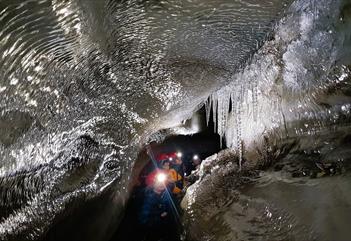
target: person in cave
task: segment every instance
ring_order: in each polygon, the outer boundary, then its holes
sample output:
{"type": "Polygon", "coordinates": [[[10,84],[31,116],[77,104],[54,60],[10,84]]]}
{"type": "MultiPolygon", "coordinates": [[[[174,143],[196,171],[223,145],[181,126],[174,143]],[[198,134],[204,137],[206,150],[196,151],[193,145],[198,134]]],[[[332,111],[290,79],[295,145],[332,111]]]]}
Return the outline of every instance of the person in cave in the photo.
{"type": "Polygon", "coordinates": [[[177,195],[182,192],[182,187],[183,189],[182,183],[183,177],[173,168],[171,168],[171,164],[169,160],[167,159],[162,161],[162,169],[167,173],[168,177],[168,181],[167,188],[175,195],[177,195]]]}
{"type": "Polygon", "coordinates": [[[197,170],[200,166],[201,162],[202,162],[199,156],[200,155],[196,155],[196,153],[193,157],[192,162],[192,170],[197,170]]]}
{"type": "Polygon", "coordinates": [[[173,230],[176,223],[174,213],[176,212],[172,205],[172,198],[166,187],[167,183],[167,177],[164,172],[160,172],[155,177],[153,186],[150,186],[145,189],[145,194],[144,199],[140,213],[139,217],[139,221],[142,226],[145,236],[143,240],[149,241],[172,240],[177,240],[175,234],[178,230],[173,230]]]}
{"type": "Polygon", "coordinates": [[[172,162],[171,168],[174,170],[172,178],[174,180],[175,186],[173,193],[177,195],[180,195],[184,187],[184,176],[185,172],[184,168],[184,164],[182,160],[182,154],[180,153],[174,153],[170,154],[170,159],[172,162]]]}
{"type": "Polygon", "coordinates": [[[188,171],[189,175],[186,176],[186,188],[194,183],[198,178],[196,174],[196,169],[197,171],[200,167],[202,161],[198,154],[194,154],[196,155],[193,155],[191,163],[189,166],[188,171]]]}

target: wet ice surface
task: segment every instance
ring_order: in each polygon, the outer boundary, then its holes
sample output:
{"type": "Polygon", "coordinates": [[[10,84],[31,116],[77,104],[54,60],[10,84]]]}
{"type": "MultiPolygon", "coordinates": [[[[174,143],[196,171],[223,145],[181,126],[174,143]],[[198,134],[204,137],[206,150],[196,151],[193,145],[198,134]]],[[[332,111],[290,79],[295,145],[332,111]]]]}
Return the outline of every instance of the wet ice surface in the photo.
{"type": "MultiPolygon", "coordinates": [[[[187,240],[348,240],[349,234],[348,226],[351,196],[348,190],[350,186],[349,173],[341,175],[312,178],[308,176],[295,177],[290,171],[283,171],[272,168],[262,170],[262,159],[250,159],[250,156],[246,156],[241,171],[239,171],[238,158],[234,153],[227,150],[206,159],[197,173],[199,180],[188,189],[187,194],[181,203],[185,213],[183,219],[186,232],[187,240]],[[254,160],[259,160],[255,167],[254,160]]],[[[305,172],[313,170],[301,154],[298,159],[292,161],[296,166],[290,168],[296,171],[303,167],[305,172]]],[[[276,161],[286,161],[287,156],[276,161]]]]}
{"type": "MultiPolygon", "coordinates": [[[[104,196],[105,209],[93,214],[95,222],[85,223],[84,230],[99,227],[95,233],[82,232],[72,226],[70,232],[82,233],[82,240],[105,240],[112,233],[128,195],[128,186],[133,164],[141,145],[154,133],[162,129],[176,126],[208,100],[206,105],[208,116],[212,107],[218,133],[223,136],[237,157],[232,164],[225,162],[214,168],[220,173],[225,169],[229,179],[213,174],[218,183],[228,180],[225,186],[219,187],[216,195],[210,196],[212,209],[195,206],[189,211],[206,213],[205,217],[211,217],[210,209],[219,219],[235,225],[235,233],[227,234],[228,228],[218,228],[214,240],[243,239],[259,237],[263,240],[278,240],[286,236],[291,222],[306,236],[300,237],[297,231],[291,234],[298,240],[315,238],[323,232],[324,219],[315,218],[315,224],[320,221],[323,225],[308,225],[290,217],[299,216],[302,212],[284,207],[284,197],[275,203],[267,196],[262,195],[261,186],[240,194],[237,189],[246,185],[247,181],[237,182],[237,164],[250,158],[249,174],[257,174],[255,170],[270,165],[273,161],[282,161],[286,170],[302,156],[309,160],[309,169],[317,162],[324,164],[338,162],[347,167],[349,161],[350,75],[350,2],[346,0],[297,1],[266,0],[261,1],[63,1],[0,0],[0,204],[1,208],[0,237],[4,239],[36,239],[70,215],[81,204],[104,196]],[[286,165],[281,155],[267,156],[262,165],[257,164],[263,152],[253,158],[246,157],[256,149],[269,150],[276,148],[275,153],[288,153],[287,143],[294,143],[299,140],[286,165]],[[287,215],[282,230],[272,230],[269,211],[274,219],[280,215],[287,215]],[[246,213],[241,210],[248,202],[252,207],[246,213]],[[248,225],[252,218],[260,219],[253,225],[248,225]],[[268,233],[276,236],[264,236],[268,233]]],[[[204,241],[202,220],[200,216],[192,227],[197,239],[204,241]]],[[[291,187],[291,194],[314,193],[302,185],[301,189],[291,187]]],[[[266,189],[278,192],[289,188],[272,183],[266,189]]],[[[326,190],[335,180],[323,179],[321,191],[326,190]]],[[[347,219],[334,209],[324,214],[347,219]]],[[[348,209],[349,193],[340,198],[348,209]]],[[[193,189],[193,195],[205,195],[206,191],[193,189]]],[[[340,182],[344,184],[348,177],[340,176],[340,182]]],[[[199,181],[200,188],[207,182],[199,181]]]]}
{"type": "MultiPolygon", "coordinates": [[[[249,190],[247,194],[253,199],[263,201],[266,211],[266,215],[275,221],[284,219],[284,212],[288,211],[288,215],[292,215],[291,220],[284,225],[291,225],[291,232],[290,236],[298,236],[292,226],[298,224],[302,226],[309,233],[305,234],[308,238],[301,238],[300,240],[314,239],[319,240],[347,240],[350,234],[346,222],[349,219],[351,196],[348,191],[350,187],[350,175],[320,179],[305,183],[305,181],[289,183],[282,181],[275,182],[249,190]]],[[[279,224],[275,228],[282,228],[283,225],[279,224]]]]}

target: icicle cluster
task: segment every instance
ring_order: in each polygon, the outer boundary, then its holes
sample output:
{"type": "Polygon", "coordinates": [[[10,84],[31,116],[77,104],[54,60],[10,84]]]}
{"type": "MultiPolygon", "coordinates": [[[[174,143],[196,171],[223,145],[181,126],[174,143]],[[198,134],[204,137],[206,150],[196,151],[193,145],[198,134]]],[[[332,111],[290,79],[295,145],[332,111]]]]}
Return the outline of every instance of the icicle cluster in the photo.
{"type": "Polygon", "coordinates": [[[256,81],[252,81],[251,83],[244,85],[240,85],[228,86],[214,93],[210,96],[205,104],[207,126],[209,123],[212,110],[212,114],[215,132],[219,133],[220,139],[220,145],[223,146],[223,138],[227,136],[227,147],[234,149],[237,151],[239,158],[239,162],[240,168],[243,154],[242,129],[242,115],[251,116],[256,123],[257,117],[257,102],[258,90],[256,81]]]}

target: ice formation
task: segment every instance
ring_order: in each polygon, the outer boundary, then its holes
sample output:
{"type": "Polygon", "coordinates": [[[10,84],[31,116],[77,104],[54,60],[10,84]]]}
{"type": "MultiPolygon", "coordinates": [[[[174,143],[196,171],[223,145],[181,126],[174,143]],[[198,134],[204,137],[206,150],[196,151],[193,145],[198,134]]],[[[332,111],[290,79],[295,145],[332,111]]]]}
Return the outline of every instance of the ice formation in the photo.
{"type": "Polygon", "coordinates": [[[286,131],[282,129],[287,121],[300,120],[307,116],[323,115],[323,108],[317,106],[318,96],[322,90],[331,86],[343,75],[350,76],[348,70],[340,63],[336,65],[338,58],[344,50],[346,32],[342,32],[335,27],[340,23],[339,14],[340,9],[334,7],[342,5],[341,1],[323,0],[325,1],[295,1],[290,8],[286,16],[274,27],[272,40],[267,40],[264,44],[252,57],[247,63],[247,66],[238,73],[233,75],[229,84],[210,95],[206,103],[206,115],[208,123],[212,111],[215,128],[222,140],[225,136],[227,146],[237,151],[241,161],[244,144],[248,146],[256,141],[260,141],[263,135],[273,131],[278,131],[280,135],[290,136],[286,131]],[[334,71],[340,71],[337,75],[333,76],[334,71]],[[300,109],[304,109],[304,113],[300,113],[300,109]]]}

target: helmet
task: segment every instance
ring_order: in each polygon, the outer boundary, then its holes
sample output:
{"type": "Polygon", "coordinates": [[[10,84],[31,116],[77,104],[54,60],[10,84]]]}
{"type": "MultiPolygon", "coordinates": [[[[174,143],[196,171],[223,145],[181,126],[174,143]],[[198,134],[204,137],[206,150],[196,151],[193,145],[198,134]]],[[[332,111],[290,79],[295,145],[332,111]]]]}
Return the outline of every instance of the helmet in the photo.
{"type": "Polygon", "coordinates": [[[165,161],[163,160],[168,160],[168,155],[164,153],[160,154],[156,157],[156,159],[159,163],[160,162],[165,161]]]}
{"type": "Polygon", "coordinates": [[[168,155],[168,159],[171,161],[174,161],[177,157],[177,153],[174,152],[166,154],[168,155]]]}

